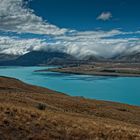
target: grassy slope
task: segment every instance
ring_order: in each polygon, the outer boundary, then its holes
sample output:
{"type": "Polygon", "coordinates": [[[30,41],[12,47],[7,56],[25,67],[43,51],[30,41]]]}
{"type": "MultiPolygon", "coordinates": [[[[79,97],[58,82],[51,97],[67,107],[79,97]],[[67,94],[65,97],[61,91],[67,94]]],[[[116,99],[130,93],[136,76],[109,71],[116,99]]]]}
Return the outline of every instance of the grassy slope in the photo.
{"type": "Polygon", "coordinates": [[[43,88],[38,87],[25,84],[18,80],[10,78],[2,77],[0,79],[0,139],[5,140],[5,139],[14,140],[30,139],[37,140],[58,139],[71,140],[76,139],[80,140],[93,139],[107,139],[111,140],[114,139],[118,140],[125,139],[123,140],[132,139],[140,140],[140,107],[138,107],[122,104],[102,101],[90,100],[78,97],[72,97],[59,93],[43,88]],[[45,106],[45,109],[41,110],[41,106],[45,106]]]}

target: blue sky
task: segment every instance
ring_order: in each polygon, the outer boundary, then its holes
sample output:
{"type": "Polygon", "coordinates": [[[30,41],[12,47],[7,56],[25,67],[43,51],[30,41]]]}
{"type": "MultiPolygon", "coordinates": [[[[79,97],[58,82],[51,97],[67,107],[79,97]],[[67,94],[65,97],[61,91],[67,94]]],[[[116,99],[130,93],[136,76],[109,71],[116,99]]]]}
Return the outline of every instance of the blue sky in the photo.
{"type": "Polygon", "coordinates": [[[17,54],[22,55],[31,51],[36,50],[42,50],[46,51],[48,50],[61,51],[78,57],[82,57],[88,55],[100,56],[107,57],[112,57],[118,54],[125,54],[137,52],[140,52],[140,0],[25,0],[0,0],[0,53],[13,54],[17,54]]]}
{"type": "Polygon", "coordinates": [[[29,5],[30,8],[35,10],[36,15],[43,17],[44,20],[48,20],[49,22],[58,26],[62,28],[64,27],[67,28],[81,30],[91,30],[99,28],[106,30],[117,28],[121,28],[126,31],[137,31],[140,26],[140,0],[40,0],[42,1],[37,0],[33,0],[29,5]],[[108,12],[108,11],[112,14],[112,18],[108,21],[105,22],[100,20],[95,19],[103,12],[108,12]]]}

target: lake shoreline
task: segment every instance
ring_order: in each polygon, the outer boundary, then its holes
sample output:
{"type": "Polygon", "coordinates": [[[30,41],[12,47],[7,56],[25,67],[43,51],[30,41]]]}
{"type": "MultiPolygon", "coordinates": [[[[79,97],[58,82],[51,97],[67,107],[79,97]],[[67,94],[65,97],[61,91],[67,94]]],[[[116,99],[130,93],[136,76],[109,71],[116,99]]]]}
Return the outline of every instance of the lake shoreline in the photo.
{"type": "Polygon", "coordinates": [[[51,69],[37,70],[33,71],[36,72],[54,72],[63,73],[70,74],[81,75],[85,75],[98,76],[102,76],[117,77],[140,77],[140,74],[131,74],[117,73],[111,74],[113,73],[107,73],[95,72],[89,73],[91,72],[79,72],[81,71],[77,72],[69,70],[63,70],[63,68],[58,68],[52,69],[51,67],[51,69]]]}
{"type": "Polygon", "coordinates": [[[140,105],[139,99],[140,97],[139,93],[140,89],[139,85],[140,79],[140,78],[134,77],[124,77],[96,76],[72,74],[66,74],[54,72],[34,72],[34,71],[42,69],[48,69],[51,67],[22,67],[18,68],[14,67],[15,68],[8,67],[10,68],[1,68],[0,70],[0,74],[4,76],[13,77],[14,77],[23,81],[27,83],[44,87],[57,91],[64,93],[68,93],[71,96],[82,96],[86,98],[93,99],[106,100],[124,103],[134,105],[140,105]]]}
{"type": "Polygon", "coordinates": [[[134,64],[130,63],[118,63],[108,62],[104,63],[98,62],[99,63],[95,62],[97,63],[89,64],[68,66],[57,68],[48,69],[50,70],[48,71],[57,72],[67,73],[74,74],[90,75],[101,76],[105,76],[122,77],[140,77],[140,64],[138,63],[134,64]]]}

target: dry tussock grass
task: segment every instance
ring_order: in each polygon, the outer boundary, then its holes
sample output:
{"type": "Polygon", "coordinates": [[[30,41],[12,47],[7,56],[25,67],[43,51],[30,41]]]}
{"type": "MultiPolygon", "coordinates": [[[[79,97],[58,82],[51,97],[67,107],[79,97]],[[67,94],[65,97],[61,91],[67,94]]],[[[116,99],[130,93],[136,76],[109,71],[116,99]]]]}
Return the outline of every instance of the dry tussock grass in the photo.
{"type": "Polygon", "coordinates": [[[52,94],[56,93],[47,89],[31,86],[23,83],[14,79],[10,79],[10,81],[8,84],[9,78],[0,78],[0,140],[57,140],[55,139],[62,140],[140,140],[140,107],[138,107],[116,103],[100,101],[86,99],[78,97],[70,97],[63,94],[52,94]],[[11,83],[12,81],[14,81],[14,89],[11,83]],[[36,89],[36,92],[33,90],[36,89]]]}

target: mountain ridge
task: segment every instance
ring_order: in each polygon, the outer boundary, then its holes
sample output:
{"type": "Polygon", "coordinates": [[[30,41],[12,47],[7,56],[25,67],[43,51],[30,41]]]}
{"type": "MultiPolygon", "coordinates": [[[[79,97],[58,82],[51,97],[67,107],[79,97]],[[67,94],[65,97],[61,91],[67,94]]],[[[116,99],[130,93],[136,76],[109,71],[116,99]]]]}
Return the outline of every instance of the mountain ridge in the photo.
{"type": "Polygon", "coordinates": [[[135,63],[139,63],[140,61],[140,53],[138,52],[126,54],[120,54],[111,58],[107,58],[99,57],[91,55],[88,55],[81,58],[78,58],[72,55],[65,53],[57,51],[32,51],[30,52],[20,56],[5,54],[0,54],[0,65],[3,66],[28,66],[45,65],[63,65],[80,64],[86,64],[94,62],[108,62],[126,62],[131,63],[131,62],[135,63]]]}
{"type": "Polygon", "coordinates": [[[124,61],[135,62],[140,62],[140,52],[132,52],[134,53],[125,54],[121,54],[115,57],[114,60],[120,61],[124,61]]]}

